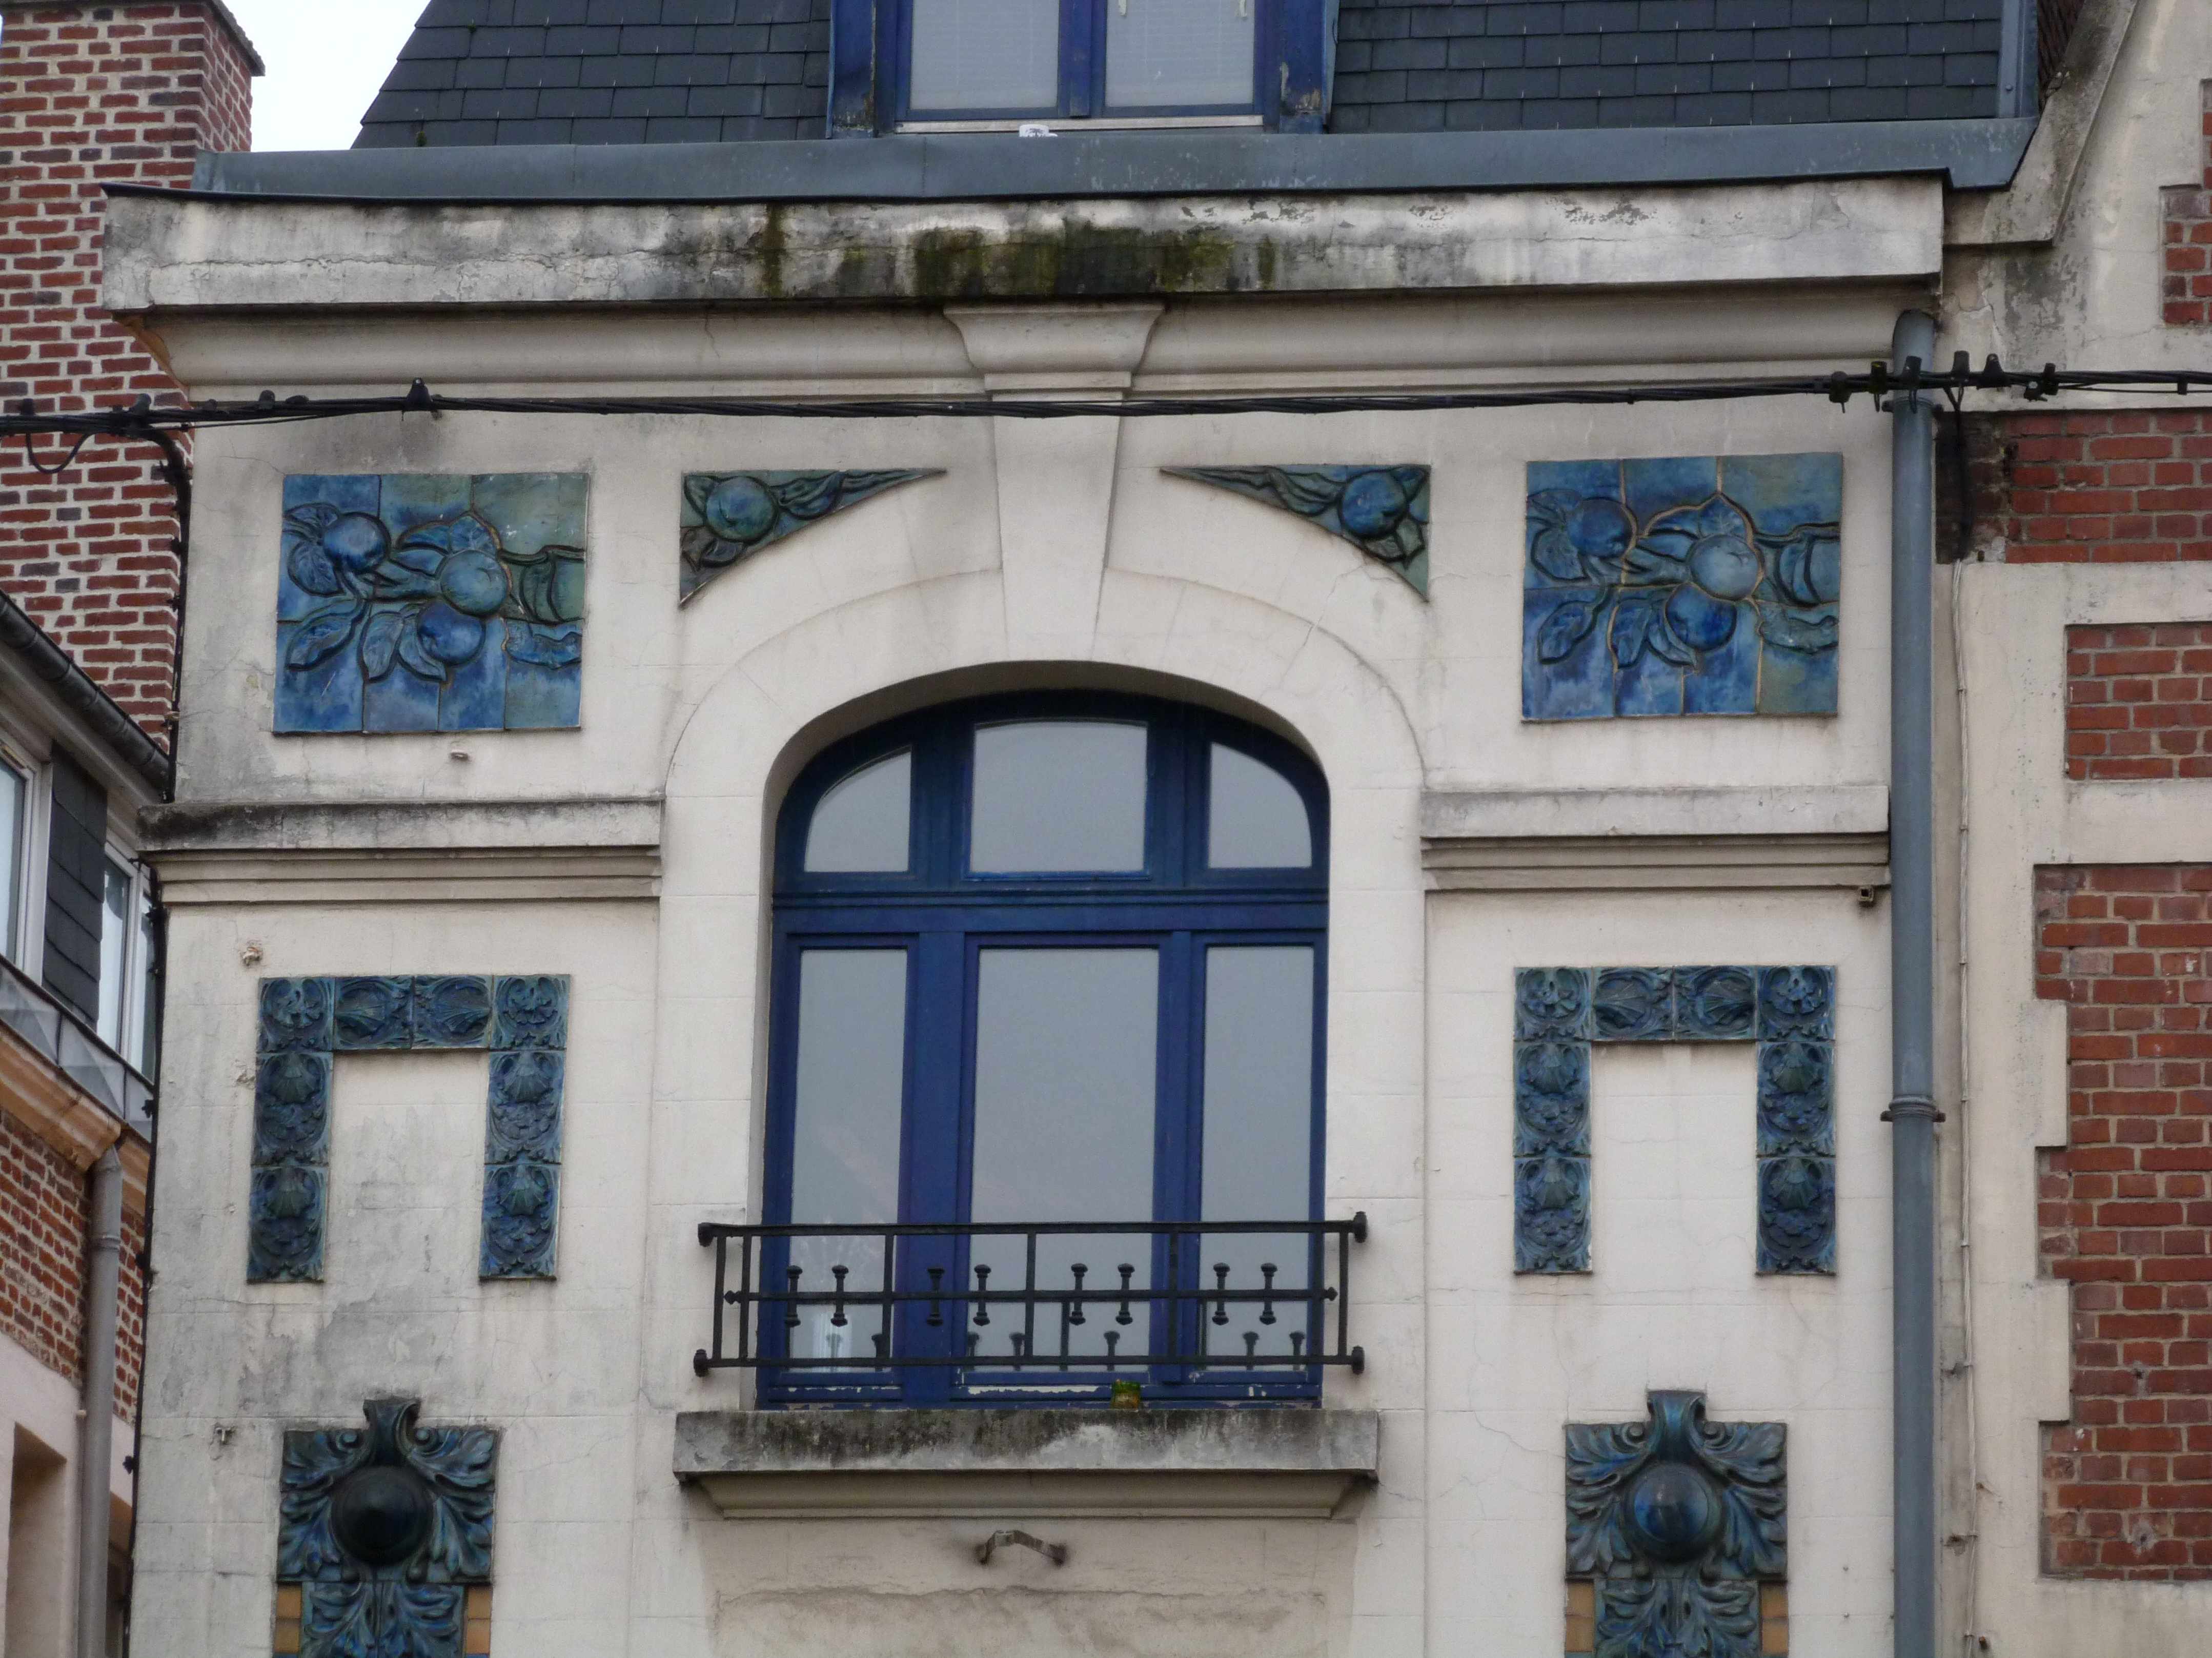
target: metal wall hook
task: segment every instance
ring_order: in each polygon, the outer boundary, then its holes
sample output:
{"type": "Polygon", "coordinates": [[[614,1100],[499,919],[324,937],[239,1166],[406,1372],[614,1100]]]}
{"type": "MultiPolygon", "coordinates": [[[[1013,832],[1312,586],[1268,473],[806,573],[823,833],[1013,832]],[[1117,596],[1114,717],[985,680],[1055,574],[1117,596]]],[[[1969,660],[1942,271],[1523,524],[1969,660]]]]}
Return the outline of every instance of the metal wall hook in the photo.
{"type": "Polygon", "coordinates": [[[997,1550],[1003,1546],[1018,1546],[1034,1551],[1057,1566],[1064,1565],[1069,1553],[1065,1545],[1048,1542],[1025,1531],[1018,1529],[1003,1529],[994,1533],[976,1546],[975,1553],[979,1564],[988,1565],[997,1550]]]}

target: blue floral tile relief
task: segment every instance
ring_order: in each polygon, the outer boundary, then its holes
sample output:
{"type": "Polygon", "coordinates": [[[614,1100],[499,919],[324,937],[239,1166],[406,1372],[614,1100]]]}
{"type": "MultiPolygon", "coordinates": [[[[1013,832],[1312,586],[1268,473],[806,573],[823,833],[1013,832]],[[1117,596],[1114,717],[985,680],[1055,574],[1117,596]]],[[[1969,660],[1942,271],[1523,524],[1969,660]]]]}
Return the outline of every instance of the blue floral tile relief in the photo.
{"type": "Polygon", "coordinates": [[[418,1426],[419,1400],[388,1398],[364,1401],[368,1428],[290,1430],[283,1437],[276,1579],[302,1589],[301,1658],[463,1658],[466,1591],[491,1582],[499,1432],[485,1425],[418,1426]]]}
{"type": "Polygon", "coordinates": [[[1565,1428],[1567,1576],[1595,1586],[1594,1658],[1755,1658],[1762,1652],[1759,1585],[1787,1578],[1787,1426],[1780,1423],[1718,1423],[1708,1420],[1702,1393],[1654,1390],[1647,1396],[1647,1418],[1635,1423],[1568,1424],[1565,1428]]]}
{"type": "Polygon", "coordinates": [[[1644,716],[1832,714],[1836,710],[1843,458],[1835,453],[1534,463],[1528,468],[1522,714],[1532,721],[1644,716]]]}
{"type": "Polygon", "coordinates": [[[1426,465],[1281,465],[1267,466],[1169,467],[1164,473],[1223,489],[1304,518],[1321,529],[1355,546],[1399,576],[1419,594],[1427,597],[1431,471],[1426,465]]]}
{"type": "Polygon", "coordinates": [[[275,979],[262,981],[249,1213],[248,1278],[252,1283],[322,1279],[332,1068],[337,1053],[491,1048],[479,1271],[483,1278],[548,1278],[555,1276],[569,986],[564,976],[413,975],[275,979]]]}
{"type": "Polygon", "coordinates": [[[1515,1271],[1541,1275],[1589,1271],[1589,1049],[1592,1042],[1741,1042],[1757,1044],[1757,1271],[1763,1274],[1832,1274],[1836,1271],[1833,1067],[1834,972],[1825,967],[1705,966],[1664,968],[1528,968],[1516,973],[1515,1023],[1515,1271]]]}
{"type": "Polygon", "coordinates": [[[279,732],[411,732],[570,728],[580,724],[588,478],[583,474],[295,476],[285,479],[274,729],[279,732]]]}
{"type": "Polygon", "coordinates": [[[687,474],[684,480],[681,513],[679,604],[685,604],[706,584],[766,547],[862,501],[910,482],[943,476],[941,468],[887,471],[781,471],[687,474]]]}

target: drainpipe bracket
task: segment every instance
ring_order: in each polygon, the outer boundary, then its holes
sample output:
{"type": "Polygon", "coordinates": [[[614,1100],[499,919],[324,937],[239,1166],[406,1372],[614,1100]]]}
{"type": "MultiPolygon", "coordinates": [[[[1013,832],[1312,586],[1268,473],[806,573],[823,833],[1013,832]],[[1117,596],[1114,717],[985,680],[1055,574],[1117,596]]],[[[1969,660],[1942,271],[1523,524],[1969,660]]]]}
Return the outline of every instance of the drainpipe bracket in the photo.
{"type": "Polygon", "coordinates": [[[1939,1109],[1933,1100],[1923,1096],[1898,1096],[1881,1114],[1881,1121],[1890,1123],[1917,1116],[1936,1123],[1948,1121],[1948,1114],[1939,1109]]]}

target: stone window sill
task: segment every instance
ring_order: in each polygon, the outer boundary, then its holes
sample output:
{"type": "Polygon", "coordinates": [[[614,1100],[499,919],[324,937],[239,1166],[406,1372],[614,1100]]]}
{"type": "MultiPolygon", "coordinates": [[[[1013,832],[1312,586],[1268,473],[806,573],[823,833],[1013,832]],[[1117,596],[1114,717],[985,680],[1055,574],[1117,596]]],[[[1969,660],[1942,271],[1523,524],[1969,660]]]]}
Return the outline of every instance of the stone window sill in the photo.
{"type": "Polygon", "coordinates": [[[679,1481],[699,1489],[727,1518],[1135,1517],[1328,1518],[1376,1473],[1381,1422],[1376,1412],[1291,1408],[1145,1410],[980,1408],[689,1412],[678,1417],[674,1471],[679,1481]]]}

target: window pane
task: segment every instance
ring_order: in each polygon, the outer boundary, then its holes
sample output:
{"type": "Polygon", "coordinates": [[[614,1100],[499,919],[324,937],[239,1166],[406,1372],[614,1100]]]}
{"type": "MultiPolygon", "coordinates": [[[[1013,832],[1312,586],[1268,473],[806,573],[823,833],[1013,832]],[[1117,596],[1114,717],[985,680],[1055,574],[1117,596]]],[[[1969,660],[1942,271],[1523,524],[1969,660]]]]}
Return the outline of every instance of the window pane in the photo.
{"type": "Polygon", "coordinates": [[[130,938],[136,926],[131,907],[131,878],[129,871],[109,860],[105,868],[104,913],[100,945],[100,954],[97,1033],[105,1042],[119,1050],[124,1047],[123,1017],[125,989],[125,963],[130,938]]]}
{"type": "Polygon", "coordinates": [[[1310,823],[1304,802],[1294,786],[1276,770],[1235,749],[1217,743],[1212,746],[1209,793],[1209,865],[1215,868],[1310,867],[1313,860],[1310,823]]]}
{"type": "Polygon", "coordinates": [[[1032,721],[981,726],[975,732],[974,796],[969,868],[975,872],[1134,872],[1144,869],[1147,732],[1143,724],[1095,721],[1032,721]]]}
{"type": "Polygon", "coordinates": [[[10,767],[0,766],[0,881],[5,881],[0,887],[0,953],[14,961],[19,950],[23,860],[23,832],[27,787],[26,779],[10,767]]]}
{"type": "Polygon", "coordinates": [[[1050,111],[1059,104],[1060,0],[913,0],[909,106],[914,110],[1050,111]]]}
{"type": "MultiPolygon", "coordinates": [[[[975,1222],[1146,1221],[1152,1218],[1158,979],[1158,952],[1148,949],[991,949],[979,952],[971,1208],[975,1222]]],[[[1136,1236],[1073,1235],[1038,1239],[1036,1282],[1041,1289],[1071,1289],[1080,1262],[1086,1290],[1119,1288],[1125,1263],[1133,1289],[1150,1284],[1150,1242],[1136,1236]]],[[[1036,1310],[1035,1350],[1092,1355],[1144,1351],[1150,1336],[1146,1304],[1133,1301],[1127,1325],[1111,1303],[1085,1306],[1079,1326],[1054,1306],[1036,1310]]],[[[1020,1237],[977,1237],[971,1248],[971,1267],[988,1267],[991,1289],[1024,1288],[1025,1243],[1020,1237]]],[[[977,1355],[1011,1354],[1024,1331],[1020,1308],[1001,1303],[982,1325],[970,1310],[969,1335],[977,1355]]]]}
{"type": "MultiPolygon", "coordinates": [[[[811,950],[801,952],[791,1222],[835,1224],[894,1222],[898,1218],[899,1154],[904,1072],[907,956],[903,950],[811,950]]],[[[823,1292],[835,1288],[834,1266],[847,1266],[848,1288],[870,1292],[880,1291],[883,1261],[878,1239],[793,1240],[788,1264],[800,1270],[799,1289],[823,1292]]],[[[790,1353],[796,1357],[872,1356],[880,1319],[874,1309],[846,1311],[844,1325],[836,1324],[835,1307],[803,1308],[798,1326],[787,1327],[790,1353]]]]}
{"type": "MultiPolygon", "coordinates": [[[[1247,1221],[1301,1218],[1310,1214],[1313,1145],[1314,963],[1310,946],[1215,946],[1206,950],[1203,1117],[1202,1214],[1205,1219],[1247,1221]]],[[[1299,1235],[1211,1235],[1204,1240],[1202,1284],[1214,1284],[1217,1263],[1228,1266],[1231,1289],[1265,1290],[1272,1264],[1273,1287],[1299,1292],[1309,1284],[1309,1243],[1299,1235]]],[[[1311,1323],[1304,1306],[1230,1301],[1208,1309],[1203,1325],[1208,1352],[1236,1357],[1255,1353],[1290,1354],[1292,1331],[1307,1337],[1311,1323]]]]}
{"type": "Polygon", "coordinates": [[[150,887],[142,894],[139,923],[139,975],[142,988],[138,1017],[140,1023],[137,1064],[142,1073],[150,1078],[157,1076],[160,1017],[155,914],[150,887]]]}
{"type": "Polygon", "coordinates": [[[809,872],[902,872],[908,868],[909,829],[912,766],[910,751],[902,751],[866,766],[834,784],[817,802],[809,829],[804,865],[809,872]]]}
{"type": "Polygon", "coordinates": [[[1113,107],[1249,105],[1254,98],[1255,22],[1257,0],[1121,0],[1108,6],[1107,103],[1113,107]]]}

